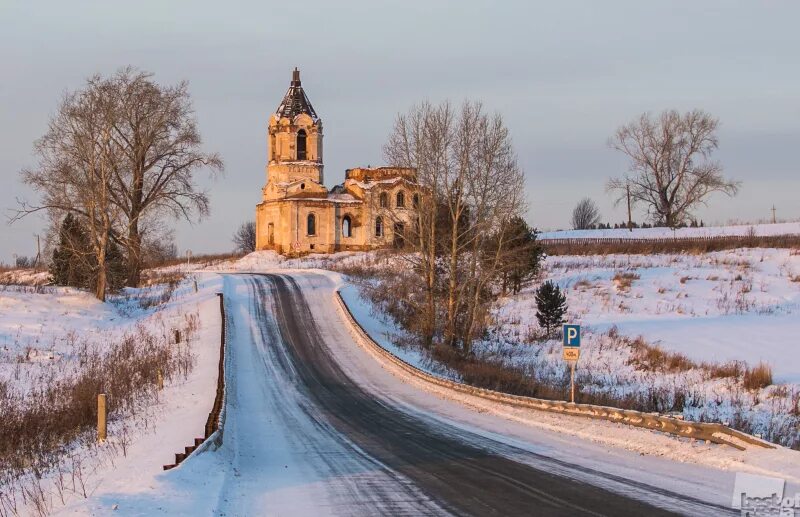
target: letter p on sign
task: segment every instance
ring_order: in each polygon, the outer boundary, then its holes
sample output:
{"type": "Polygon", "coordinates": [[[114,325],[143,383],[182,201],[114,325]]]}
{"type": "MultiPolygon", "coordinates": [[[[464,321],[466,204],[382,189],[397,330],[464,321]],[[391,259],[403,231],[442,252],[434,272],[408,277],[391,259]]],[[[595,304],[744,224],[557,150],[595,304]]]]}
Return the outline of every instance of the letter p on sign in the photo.
{"type": "Polygon", "coordinates": [[[580,325],[574,325],[564,324],[563,327],[563,346],[568,347],[580,347],[580,325]]]}

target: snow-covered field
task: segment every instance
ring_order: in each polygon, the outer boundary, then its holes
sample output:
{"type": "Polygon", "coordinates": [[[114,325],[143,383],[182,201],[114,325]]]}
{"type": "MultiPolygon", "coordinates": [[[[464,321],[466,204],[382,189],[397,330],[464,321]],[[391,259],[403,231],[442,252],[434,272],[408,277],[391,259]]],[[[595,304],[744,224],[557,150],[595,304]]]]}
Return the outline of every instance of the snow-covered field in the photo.
{"type": "MultiPolygon", "coordinates": [[[[724,361],[739,360],[754,364],[765,360],[773,369],[777,381],[800,383],[800,351],[797,337],[800,333],[800,252],[784,249],[737,249],[697,255],[686,254],[571,256],[557,256],[546,259],[543,277],[556,281],[567,295],[570,320],[598,333],[616,325],[622,334],[633,336],[642,335],[649,343],[682,353],[698,361],[724,361]]],[[[496,317],[505,331],[514,332],[523,339],[536,329],[534,292],[536,285],[531,285],[519,294],[503,301],[496,317]]]]}
{"type": "Polygon", "coordinates": [[[796,235],[800,234],[800,222],[790,222],[787,223],[743,225],[691,228],[681,228],[673,230],[669,228],[638,228],[631,231],[625,229],[581,230],[567,230],[543,232],[539,234],[539,239],[584,238],[651,239],[662,238],[681,238],[727,236],[759,236],[796,235]]]}

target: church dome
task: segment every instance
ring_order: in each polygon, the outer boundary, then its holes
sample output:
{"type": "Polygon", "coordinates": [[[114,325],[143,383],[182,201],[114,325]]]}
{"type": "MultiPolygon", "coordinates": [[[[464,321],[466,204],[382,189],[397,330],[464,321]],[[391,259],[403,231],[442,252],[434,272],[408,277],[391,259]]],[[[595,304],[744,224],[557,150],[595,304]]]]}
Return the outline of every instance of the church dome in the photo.
{"type": "Polygon", "coordinates": [[[276,111],[276,115],[280,118],[285,117],[291,119],[300,114],[308,114],[316,123],[318,118],[312,106],[301,85],[299,69],[295,68],[290,86],[282,101],[276,111]]]}

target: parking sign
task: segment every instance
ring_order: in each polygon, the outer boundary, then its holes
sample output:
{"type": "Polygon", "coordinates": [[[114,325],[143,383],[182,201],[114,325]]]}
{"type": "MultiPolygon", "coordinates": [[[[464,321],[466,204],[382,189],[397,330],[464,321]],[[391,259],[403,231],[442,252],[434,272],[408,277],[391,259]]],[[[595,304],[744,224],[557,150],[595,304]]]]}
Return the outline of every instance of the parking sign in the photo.
{"type": "Polygon", "coordinates": [[[563,347],[580,347],[580,325],[568,324],[563,324],[563,347]]]}

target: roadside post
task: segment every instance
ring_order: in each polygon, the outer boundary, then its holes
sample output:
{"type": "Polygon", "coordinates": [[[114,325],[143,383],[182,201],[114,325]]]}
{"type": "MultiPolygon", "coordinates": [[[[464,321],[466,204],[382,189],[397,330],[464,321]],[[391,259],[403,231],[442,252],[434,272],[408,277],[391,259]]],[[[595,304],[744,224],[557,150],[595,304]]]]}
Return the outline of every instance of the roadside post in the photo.
{"type": "Polygon", "coordinates": [[[101,443],[106,441],[107,435],[107,414],[106,394],[98,394],[97,401],[97,440],[101,443]]]}
{"type": "Polygon", "coordinates": [[[563,324],[563,359],[570,364],[570,402],[575,403],[575,383],[574,379],[575,373],[575,367],[580,355],[580,344],[581,338],[580,325],[568,324],[563,324]]]}

